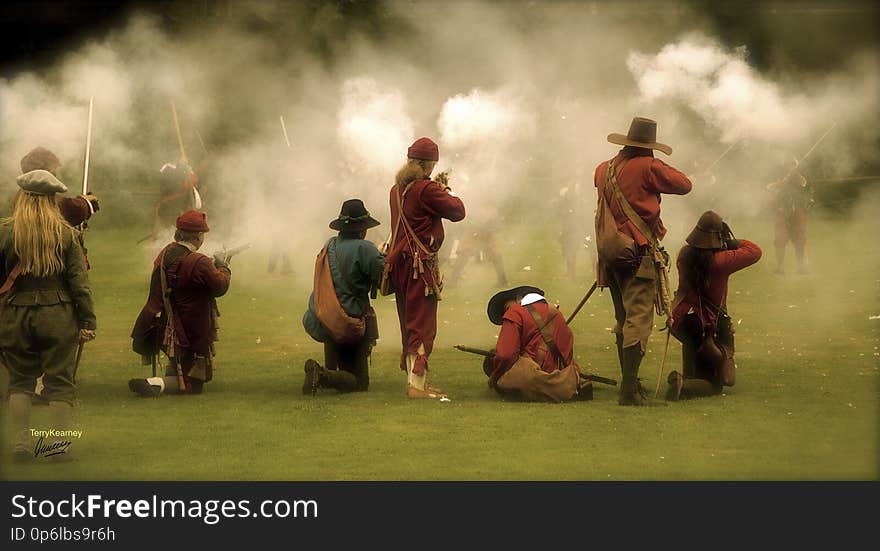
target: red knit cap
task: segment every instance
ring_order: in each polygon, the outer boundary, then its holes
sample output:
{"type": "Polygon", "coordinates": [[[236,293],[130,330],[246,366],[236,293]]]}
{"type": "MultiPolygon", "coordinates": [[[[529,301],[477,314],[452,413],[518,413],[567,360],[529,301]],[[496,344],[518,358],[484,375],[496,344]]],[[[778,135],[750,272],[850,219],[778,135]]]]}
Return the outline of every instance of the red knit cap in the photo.
{"type": "Polygon", "coordinates": [[[46,170],[53,173],[61,166],[61,162],[55,154],[49,150],[43,147],[36,147],[25,155],[20,162],[20,166],[22,174],[39,169],[46,170]]]}
{"type": "Polygon", "coordinates": [[[408,149],[407,155],[409,158],[432,161],[439,161],[439,149],[437,144],[429,138],[425,137],[421,137],[414,142],[408,149]]]}
{"type": "Polygon", "coordinates": [[[178,217],[176,221],[176,225],[177,229],[194,233],[199,232],[208,232],[209,228],[207,224],[206,213],[193,210],[189,210],[178,217]]]}

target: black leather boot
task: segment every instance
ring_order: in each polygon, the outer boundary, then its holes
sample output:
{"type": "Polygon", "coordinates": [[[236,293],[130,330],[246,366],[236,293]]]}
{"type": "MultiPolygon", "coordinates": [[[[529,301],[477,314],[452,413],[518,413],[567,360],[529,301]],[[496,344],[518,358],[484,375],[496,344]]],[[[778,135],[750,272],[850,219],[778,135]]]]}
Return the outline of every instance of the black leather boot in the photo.
{"type": "Polygon", "coordinates": [[[657,406],[666,406],[664,402],[655,401],[647,397],[647,392],[641,385],[638,378],[638,371],[643,355],[639,344],[622,349],[623,369],[619,400],[619,405],[646,406],[650,407],[657,406]]]}

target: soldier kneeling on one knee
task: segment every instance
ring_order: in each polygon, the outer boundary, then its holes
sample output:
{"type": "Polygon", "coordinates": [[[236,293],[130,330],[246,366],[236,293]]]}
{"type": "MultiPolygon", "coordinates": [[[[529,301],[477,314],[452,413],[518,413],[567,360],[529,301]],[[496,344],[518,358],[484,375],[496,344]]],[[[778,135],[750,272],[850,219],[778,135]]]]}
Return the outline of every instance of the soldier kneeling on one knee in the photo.
{"type": "Polygon", "coordinates": [[[384,257],[373,243],[365,239],[367,229],[378,226],[379,222],[371,217],[361,200],[353,199],[343,202],[339,217],[329,223],[329,227],[340,233],[328,240],[318,255],[315,266],[315,286],[309,300],[309,306],[303,317],[303,325],[309,335],[324,346],[325,366],[312,359],[306,360],[303,394],[314,395],[318,388],[333,388],[340,392],[367,391],[369,384],[368,360],[372,347],[378,337],[378,329],[374,310],[370,305],[370,295],[374,298],[384,270],[384,257]]]}
{"type": "Polygon", "coordinates": [[[744,239],[735,239],[727,224],[714,211],[707,211],[701,217],[678,255],[679,285],[674,302],[672,333],[682,344],[682,373],[671,372],[667,381],[669,386],[666,398],[671,401],[720,394],[724,386],[733,386],[735,382],[733,328],[727,309],[728,279],[731,274],[756,263],[761,257],[763,251],[754,243],[744,239]]]}
{"type": "Polygon", "coordinates": [[[225,295],[229,287],[231,275],[227,259],[216,256],[212,258],[197,252],[204,242],[205,233],[209,231],[205,213],[191,210],[177,217],[175,239],[160,252],[154,263],[148,300],[137,319],[132,332],[133,350],[142,355],[146,364],[153,363],[153,376],[149,378],[136,378],[129,381],[129,389],[143,397],[156,397],[163,393],[201,394],[204,383],[212,380],[214,360],[214,343],[217,339],[217,318],[219,314],[215,298],[225,295]],[[160,350],[169,358],[169,364],[164,376],[157,376],[155,367],[160,350]]]}

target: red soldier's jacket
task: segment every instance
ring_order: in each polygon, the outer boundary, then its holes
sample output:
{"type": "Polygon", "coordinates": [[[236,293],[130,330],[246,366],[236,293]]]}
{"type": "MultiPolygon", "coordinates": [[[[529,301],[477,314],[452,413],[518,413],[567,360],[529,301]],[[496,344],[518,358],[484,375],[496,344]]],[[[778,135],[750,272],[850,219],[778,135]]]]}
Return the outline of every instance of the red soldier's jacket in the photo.
{"type": "Polygon", "coordinates": [[[573,336],[561,313],[555,308],[551,310],[546,301],[539,301],[531,304],[546,324],[552,311],[556,311],[556,319],[547,326],[552,329],[552,338],[564,360],[566,365],[559,366],[554,354],[550,352],[532,315],[526,307],[516,304],[507,309],[503,317],[501,329],[496,346],[493,371],[490,375],[490,383],[494,384],[524,353],[540,365],[542,370],[549,373],[572,364],[573,336]]]}
{"type": "MultiPolygon", "coordinates": [[[[424,246],[432,252],[439,251],[445,236],[442,219],[445,218],[455,222],[462,220],[465,216],[465,208],[461,199],[440,187],[439,183],[426,179],[411,183],[402,195],[403,212],[413,231],[424,246]]],[[[416,247],[414,243],[410,244],[403,222],[401,221],[392,247],[388,252],[386,263],[396,264],[401,254],[416,247]]],[[[390,197],[391,225],[393,229],[398,221],[397,184],[391,188],[390,197]]]]}
{"type": "Polygon", "coordinates": [[[64,219],[70,226],[75,227],[81,224],[90,218],[92,213],[88,200],[85,197],[80,196],[76,197],[69,197],[59,198],[57,205],[64,219]]]}
{"type": "MultiPolygon", "coordinates": [[[[726,308],[726,303],[728,288],[728,279],[731,274],[758,262],[762,255],[762,250],[754,243],[742,238],[737,249],[719,251],[714,254],[708,275],[709,281],[708,292],[703,296],[717,306],[726,308]]],[[[676,305],[673,311],[673,328],[677,330],[683,319],[692,308],[704,326],[716,327],[717,315],[713,308],[705,302],[695,290],[689,289],[685,290],[680,286],[676,294],[676,305]]],[[[677,261],[678,270],[681,274],[681,251],[677,261]]]]}
{"type": "MultiPolygon", "coordinates": [[[[622,193],[637,214],[643,219],[650,230],[654,232],[658,240],[665,236],[666,230],[660,218],[661,193],[683,195],[691,191],[692,184],[685,174],[650,155],[633,157],[622,153],[616,156],[617,181],[622,193]],[[623,162],[623,169],[619,168],[623,162]]],[[[648,245],[648,240],[627,217],[620,208],[610,189],[607,196],[611,198],[609,204],[613,217],[617,221],[619,230],[633,238],[639,246],[648,245]]],[[[597,166],[594,178],[594,184],[600,192],[604,189],[608,160],[597,166]]]]}
{"type": "Polygon", "coordinates": [[[164,311],[159,268],[159,263],[164,254],[168,254],[166,272],[167,284],[171,292],[171,304],[174,311],[176,337],[178,346],[201,354],[207,354],[211,345],[216,339],[216,335],[212,310],[215,306],[214,299],[223,295],[227,292],[230,282],[230,271],[226,268],[215,268],[212,258],[197,252],[191,252],[180,244],[172,243],[163,249],[155,260],[148,300],[138,317],[131,335],[135,342],[135,350],[138,351],[137,344],[150,330],[156,315],[164,311]]]}

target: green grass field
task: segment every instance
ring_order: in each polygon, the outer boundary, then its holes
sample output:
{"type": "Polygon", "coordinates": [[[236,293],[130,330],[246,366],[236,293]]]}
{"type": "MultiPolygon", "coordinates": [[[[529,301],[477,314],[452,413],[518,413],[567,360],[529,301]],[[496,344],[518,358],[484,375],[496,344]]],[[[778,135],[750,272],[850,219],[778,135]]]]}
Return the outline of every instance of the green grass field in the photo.
{"type": "MultiPolygon", "coordinates": [[[[302,364],[309,355],[322,361],[321,346],[306,336],[299,323],[310,289],[312,253],[298,260],[294,278],[264,275],[268,251],[258,246],[235,259],[231,292],[221,300],[221,330],[215,378],[200,397],[164,396],[157,400],[140,399],[128,392],[127,379],[149,373],[130,349],[129,331],[146,295],[150,252],[131,246],[143,232],[95,228],[88,233],[99,327],[98,339],[87,346],[79,373],[80,403],[74,427],[85,433],[71,445],[79,460],[66,465],[13,465],[2,455],[3,478],[21,480],[563,480],[878,479],[878,325],[878,269],[877,222],[822,221],[815,215],[810,225],[812,276],[773,276],[772,236],[766,220],[754,220],[754,231],[737,228],[765,248],[764,260],[731,279],[730,311],[737,326],[738,384],[721,397],[676,403],[665,408],[626,408],[616,405],[616,390],[597,384],[594,401],[557,405],[501,402],[487,387],[478,358],[451,349],[454,344],[490,347],[498,330],[485,319],[485,304],[492,291],[480,282],[493,280],[489,265],[470,264],[469,277],[447,293],[441,305],[439,334],[432,359],[433,381],[451,395],[452,402],[408,401],[404,394],[405,377],[398,369],[398,331],[393,302],[382,297],[376,302],[382,338],[373,355],[370,392],[353,395],[324,391],[317,397],[301,396],[302,364]]],[[[556,242],[551,240],[541,259],[518,247],[505,251],[511,284],[535,283],[569,313],[593,279],[566,280],[556,242]]],[[[577,359],[591,372],[619,379],[613,347],[611,303],[607,293],[595,294],[574,323],[577,359]]],[[[640,373],[653,389],[664,338],[655,332],[640,373]]],[[[680,369],[680,346],[673,340],[666,369],[680,369]]],[[[35,408],[33,427],[46,427],[46,408],[35,408]]]]}

